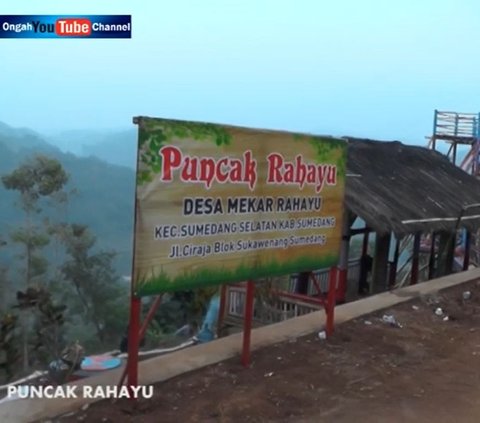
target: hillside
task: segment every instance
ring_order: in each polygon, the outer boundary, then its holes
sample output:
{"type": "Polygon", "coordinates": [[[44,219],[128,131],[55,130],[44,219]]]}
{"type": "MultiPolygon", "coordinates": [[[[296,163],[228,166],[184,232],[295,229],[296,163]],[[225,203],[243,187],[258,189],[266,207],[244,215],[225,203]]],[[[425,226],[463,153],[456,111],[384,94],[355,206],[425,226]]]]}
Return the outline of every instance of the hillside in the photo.
{"type": "Polygon", "coordinates": [[[131,129],[133,130],[112,133],[106,135],[100,139],[98,143],[92,144],[84,145],[82,151],[83,155],[93,155],[107,162],[118,165],[126,166],[135,170],[137,155],[137,133],[136,129],[131,129]]]}
{"type": "MultiPolygon", "coordinates": [[[[116,261],[116,268],[122,274],[131,274],[131,263],[135,177],[133,169],[122,166],[113,165],[94,157],[79,157],[70,153],[64,153],[58,148],[50,144],[39,135],[32,131],[25,129],[16,129],[0,123],[0,176],[9,173],[23,161],[36,154],[45,154],[60,161],[70,176],[69,188],[76,188],[78,193],[72,198],[68,208],[68,220],[89,225],[98,238],[98,248],[118,251],[119,255],[116,261]]],[[[8,240],[8,234],[15,226],[21,222],[22,215],[15,206],[17,195],[13,192],[7,191],[0,185],[0,196],[2,200],[2,206],[0,210],[0,236],[8,240]]],[[[2,250],[2,255],[9,254],[9,248],[2,250]]]]}
{"type": "Polygon", "coordinates": [[[51,135],[46,138],[49,142],[57,146],[64,152],[69,152],[81,157],[94,156],[109,163],[134,169],[136,165],[136,149],[137,131],[135,127],[127,130],[119,131],[71,130],[51,135]]]}

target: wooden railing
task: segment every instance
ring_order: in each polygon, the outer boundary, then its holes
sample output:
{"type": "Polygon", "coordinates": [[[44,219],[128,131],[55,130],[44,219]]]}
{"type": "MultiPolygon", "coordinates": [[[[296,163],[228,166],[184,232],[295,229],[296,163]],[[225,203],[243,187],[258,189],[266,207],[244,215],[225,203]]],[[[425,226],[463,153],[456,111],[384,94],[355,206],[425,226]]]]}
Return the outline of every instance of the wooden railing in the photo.
{"type": "MultiPolygon", "coordinates": [[[[318,298],[313,298],[316,293],[314,285],[310,283],[309,284],[307,297],[300,298],[295,295],[295,291],[298,280],[298,275],[291,275],[287,292],[274,292],[268,301],[256,298],[254,301],[254,310],[253,319],[259,323],[266,324],[278,322],[304,315],[322,308],[318,298]]],[[[227,289],[226,308],[226,317],[243,318],[244,312],[246,292],[245,287],[240,284],[229,285],[227,289]]],[[[313,272],[324,295],[328,292],[329,274],[329,269],[323,269],[313,272]]],[[[357,284],[359,276],[359,267],[360,263],[358,259],[349,262],[348,275],[348,279],[349,283],[357,284]]]]}
{"type": "Polygon", "coordinates": [[[437,111],[435,113],[435,120],[434,135],[439,136],[470,137],[479,137],[479,118],[478,114],[468,113],[445,112],[437,111]]]}
{"type": "MultiPolygon", "coordinates": [[[[300,316],[320,309],[322,307],[316,302],[306,302],[293,298],[289,297],[288,293],[279,293],[270,304],[266,302],[258,299],[254,299],[254,310],[253,319],[264,324],[274,323],[286,320],[291,318],[300,316]]],[[[234,286],[230,286],[227,291],[228,293],[227,304],[227,315],[233,317],[242,318],[244,313],[245,301],[246,293],[244,287],[234,286]]]]}

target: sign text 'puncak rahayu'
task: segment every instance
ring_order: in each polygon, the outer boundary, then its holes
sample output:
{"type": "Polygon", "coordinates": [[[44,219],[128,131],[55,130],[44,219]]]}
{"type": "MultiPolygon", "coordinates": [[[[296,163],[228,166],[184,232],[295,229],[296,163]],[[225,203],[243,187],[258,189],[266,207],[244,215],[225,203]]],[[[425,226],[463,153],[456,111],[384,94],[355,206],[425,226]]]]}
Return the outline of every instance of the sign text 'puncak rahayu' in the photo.
{"type": "Polygon", "coordinates": [[[345,178],[346,145],[343,140],[271,131],[263,131],[217,125],[144,118],[139,118],[139,157],[137,173],[137,206],[135,234],[134,289],[137,295],[147,295],[205,285],[225,283],[312,270],[333,265],[338,259],[345,178]]]}
{"type": "MultiPolygon", "coordinates": [[[[180,182],[202,184],[208,189],[215,183],[246,184],[252,192],[255,188],[258,178],[258,162],[254,157],[252,151],[248,150],[243,153],[242,158],[222,157],[217,159],[213,157],[198,157],[184,154],[181,149],[172,145],[161,147],[159,151],[163,164],[159,177],[162,182],[172,182],[174,178],[174,173],[178,172],[180,182]]],[[[281,153],[273,152],[266,157],[267,173],[266,184],[295,185],[302,189],[306,185],[314,186],[317,193],[321,192],[324,184],[336,185],[337,175],[337,166],[329,164],[319,164],[306,162],[301,154],[297,155],[293,161],[288,161],[281,153]]]]}

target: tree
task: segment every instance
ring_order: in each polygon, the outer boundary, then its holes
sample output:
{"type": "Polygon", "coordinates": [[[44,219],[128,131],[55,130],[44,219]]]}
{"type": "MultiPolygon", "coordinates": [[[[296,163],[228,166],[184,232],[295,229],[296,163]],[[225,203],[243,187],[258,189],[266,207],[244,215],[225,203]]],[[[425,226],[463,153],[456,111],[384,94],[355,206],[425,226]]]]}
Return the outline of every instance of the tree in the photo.
{"type": "Polygon", "coordinates": [[[62,348],[62,327],[64,323],[64,313],[66,309],[65,305],[56,303],[52,298],[51,292],[44,288],[30,288],[26,290],[17,292],[17,304],[13,307],[20,310],[20,313],[29,313],[34,316],[33,323],[33,332],[28,344],[31,355],[39,364],[43,364],[53,358],[58,359],[62,348]]]}
{"type": "Polygon", "coordinates": [[[5,312],[0,313],[0,371],[2,370],[6,377],[0,379],[8,382],[17,374],[21,357],[20,350],[27,348],[29,360],[35,364],[44,365],[50,361],[52,357],[58,359],[60,355],[62,338],[62,328],[64,321],[64,312],[67,306],[58,304],[53,301],[49,292],[45,289],[28,288],[24,291],[17,291],[17,303],[5,312]],[[30,335],[27,344],[23,344],[24,340],[21,335],[25,332],[23,326],[19,325],[25,313],[34,316],[33,323],[33,331],[30,335]]]}
{"type": "Polygon", "coordinates": [[[59,304],[54,301],[50,292],[43,288],[38,289],[30,288],[23,292],[17,293],[18,308],[25,310],[30,309],[35,316],[33,328],[34,332],[29,344],[34,353],[37,362],[44,363],[53,357],[58,360],[62,347],[62,329],[64,322],[64,313],[67,307],[63,304],[59,304]]]}
{"type": "Polygon", "coordinates": [[[47,264],[37,252],[49,242],[48,238],[33,221],[33,217],[41,212],[40,199],[57,195],[61,192],[68,180],[68,176],[62,166],[57,160],[41,155],[37,155],[32,159],[25,162],[9,174],[2,177],[2,182],[6,189],[19,191],[20,195],[20,206],[25,214],[25,225],[12,234],[12,241],[23,245],[24,253],[22,257],[25,261],[25,285],[29,288],[33,279],[45,273],[47,264]]]}
{"type": "Polygon", "coordinates": [[[17,363],[20,356],[18,350],[18,340],[15,333],[17,322],[16,316],[11,313],[2,313],[0,320],[0,370],[2,370],[5,375],[4,380],[8,382],[13,376],[15,372],[15,364],[17,363]]]}
{"type": "MultiPolygon", "coordinates": [[[[0,263],[0,315],[3,309],[4,310],[5,310],[7,306],[7,295],[8,293],[7,288],[8,282],[7,273],[8,269],[4,264],[0,263]]],[[[0,249],[7,245],[7,242],[3,240],[4,239],[0,237],[0,249]]]]}
{"type": "MultiPolygon", "coordinates": [[[[48,262],[41,254],[41,249],[49,243],[49,237],[34,219],[41,211],[40,201],[61,192],[68,180],[68,176],[61,164],[56,160],[39,154],[32,159],[26,161],[9,174],[2,177],[2,182],[6,189],[18,191],[20,195],[20,206],[25,215],[25,224],[11,234],[12,241],[21,245],[23,250],[20,258],[25,262],[23,270],[26,290],[33,284],[38,288],[42,282],[41,278],[45,276],[48,268],[48,262]]],[[[24,371],[28,371],[29,365],[28,332],[32,324],[30,313],[22,313],[21,325],[23,329],[23,365],[24,371]]]]}
{"type": "Polygon", "coordinates": [[[124,329],[128,314],[127,288],[123,290],[112,266],[112,261],[115,256],[113,252],[93,252],[96,240],[95,236],[91,233],[85,225],[72,224],[61,227],[61,235],[66,248],[68,258],[62,266],[61,270],[66,281],[70,282],[77,300],[84,323],[93,325],[96,336],[101,346],[109,346],[117,343],[124,329]]]}

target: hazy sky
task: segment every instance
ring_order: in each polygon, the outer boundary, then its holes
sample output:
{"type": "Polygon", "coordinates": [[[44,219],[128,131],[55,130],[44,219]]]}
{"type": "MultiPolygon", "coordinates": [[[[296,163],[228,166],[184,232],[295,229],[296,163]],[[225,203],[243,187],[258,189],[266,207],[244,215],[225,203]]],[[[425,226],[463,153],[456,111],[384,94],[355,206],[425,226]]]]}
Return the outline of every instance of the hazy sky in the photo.
{"type": "Polygon", "coordinates": [[[15,126],[26,126],[42,131],[84,128],[129,128],[133,116],[141,115],[206,121],[337,135],[350,135],[422,143],[431,130],[433,109],[480,112],[480,2],[476,0],[403,0],[399,1],[317,0],[141,0],[88,0],[76,1],[0,0],[1,14],[132,14],[133,36],[131,40],[56,39],[44,40],[0,40],[0,120],[15,126]]]}

